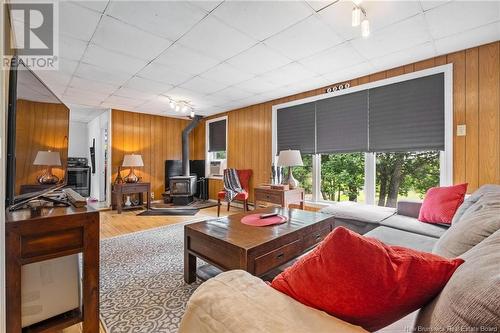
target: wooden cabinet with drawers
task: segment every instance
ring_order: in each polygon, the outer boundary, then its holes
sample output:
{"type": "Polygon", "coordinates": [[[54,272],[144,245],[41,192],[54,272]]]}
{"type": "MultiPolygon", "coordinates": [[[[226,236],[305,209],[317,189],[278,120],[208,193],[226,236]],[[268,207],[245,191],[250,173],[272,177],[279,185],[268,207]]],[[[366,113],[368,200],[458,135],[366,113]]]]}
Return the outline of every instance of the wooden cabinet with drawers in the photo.
{"type": "Polygon", "coordinates": [[[254,189],[254,195],[255,207],[258,207],[258,202],[265,202],[273,204],[279,205],[284,208],[288,208],[289,204],[296,203],[300,204],[300,209],[304,209],[304,189],[300,188],[293,189],[289,190],[281,190],[273,189],[269,186],[259,186],[254,189]]]}

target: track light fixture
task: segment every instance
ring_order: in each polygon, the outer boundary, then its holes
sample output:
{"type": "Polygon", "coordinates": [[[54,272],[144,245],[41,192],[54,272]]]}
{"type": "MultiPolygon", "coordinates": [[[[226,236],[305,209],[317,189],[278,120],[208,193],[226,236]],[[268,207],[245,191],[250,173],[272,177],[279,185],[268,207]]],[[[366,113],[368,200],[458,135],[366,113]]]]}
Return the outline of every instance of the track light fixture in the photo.
{"type": "Polygon", "coordinates": [[[194,113],[194,109],[192,105],[187,101],[177,101],[171,98],[171,97],[165,96],[170,101],[168,102],[171,109],[175,110],[177,112],[187,113],[189,112],[194,113]]]}
{"type": "Polygon", "coordinates": [[[360,0],[353,0],[354,6],[352,12],[352,27],[356,27],[361,25],[361,31],[362,37],[367,38],[370,34],[370,26],[369,22],[367,18],[366,12],[363,7],[360,6],[360,5],[362,1],[360,0]]]}

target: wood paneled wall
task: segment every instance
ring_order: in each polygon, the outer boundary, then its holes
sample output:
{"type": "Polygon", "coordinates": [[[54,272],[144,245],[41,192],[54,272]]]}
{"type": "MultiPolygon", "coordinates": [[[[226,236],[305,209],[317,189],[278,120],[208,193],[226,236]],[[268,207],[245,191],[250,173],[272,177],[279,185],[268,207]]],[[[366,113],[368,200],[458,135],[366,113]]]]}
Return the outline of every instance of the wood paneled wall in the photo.
{"type": "MultiPolygon", "coordinates": [[[[38,151],[59,151],[61,155],[61,160],[64,165],[67,159],[68,140],[69,130],[69,109],[62,104],[46,103],[23,100],[17,100],[16,119],[16,185],[15,190],[18,195],[21,184],[37,184],[36,178],[42,173],[45,168],[44,166],[34,166],[33,163],[38,151]]],[[[53,173],[61,179],[64,177],[63,168],[53,167],[53,173]]]]}
{"type": "MultiPolygon", "coordinates": [[[[122,162],[125,154],[141,154],[144,163],[144,167],[136,169],[136,174],[141,177],[143,181],[151,183],[152,190],[156,199],[160,199],[161,195],[164,191],[164,166],[165,160],[176,159],[180,160],[182,151],[181,142],[182,129],[188,124],[188,120],[117,110],[112,110],[112,136],[111,140],[112,150],[112,182],[115,179],[118,169],[122,162]]],[[[198,146],[204,144],[198,136],[197,145],[194,145],[195,140],[191,139],[190,147],[191,159],[198,158],[203,159],[203,154],[198,151],[198,146]]],[[[124,169],[121,174],[124,178],[128,173],[128,169],[124,169]]],[[[202,126],[200,124],[197,128],[197,132],[190,136],[193,138],[202,126]]]]}
{"type": "MultiPolygon", "coordinates": [[[[469,182],[469,193],[486,183],[500,183],[500,41],[429,59],[350,80],[350,85],[354,86],[449,63],[453,63],[453,86],[454,132],[453,145],[454,183],[469,182]],[[455,134],[457,124],[467,124],[467,136],[455,136],[455,134]]],[[[251,184],[255,185],[269,181],[271,160],[271,128],[272,106],[277,104],[325,93],[325,87],[314,90],[243,108],[212,116],[217,118],[224,114],[228,116],[228,167],[254,169],[254,174],[251,184]]],[[[222,182],[210,179],[210,198],[216,198],[216,193],[222,186],[222,182]]],[[[196,146],[204,146],[205,136],[200,136],[195,140],[203,140],[203,144],[197,141],[196,146]]]]}

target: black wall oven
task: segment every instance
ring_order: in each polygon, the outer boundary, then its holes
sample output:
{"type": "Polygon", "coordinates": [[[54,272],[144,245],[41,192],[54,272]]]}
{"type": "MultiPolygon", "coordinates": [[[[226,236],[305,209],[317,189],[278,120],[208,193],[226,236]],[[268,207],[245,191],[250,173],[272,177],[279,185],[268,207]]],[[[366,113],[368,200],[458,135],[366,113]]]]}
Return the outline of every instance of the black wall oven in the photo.
{"type": "Polygon", "coordinates": [[[68,160],[67,176],[68,178],[67,183],[67,187],[70,187],[84,197],[90,197],[91,171],[90,167],[88,165],[88,159],[83,157],[73,158],[69,157],[68,160]]]}

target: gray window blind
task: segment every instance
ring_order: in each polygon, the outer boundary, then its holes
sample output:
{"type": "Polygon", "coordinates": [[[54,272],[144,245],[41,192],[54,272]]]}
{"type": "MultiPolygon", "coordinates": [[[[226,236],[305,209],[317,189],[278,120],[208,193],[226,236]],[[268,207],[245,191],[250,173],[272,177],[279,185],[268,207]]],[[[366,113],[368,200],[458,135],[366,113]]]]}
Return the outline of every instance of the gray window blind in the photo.
{"type": "Polygon", "coordinates": [[[209,152],[226,151],[226,119],[218,121],[209,123],[209,152]]]}
{"type": "Polygon", "coordinates": [[[315,153],[315,102],[285,108],[277,110],[277,143],[278,151],[290,149],[295,150],[299,150],[304,154],[308,154],[315,153]]]}
{"type": "Polygon", "coordinates": [[[374,152],[393,151],[414,151],[435,149],[444,151],[444,75],[442,73],[375,88],[369,90],[369,149],[374,152]]]}
{"type": "Polygon", "coordinates": [[[316,101],[316,122],[317,144],[317,153],[340,153],[368,151],[368,91],[367,90],[316,101]]]}

